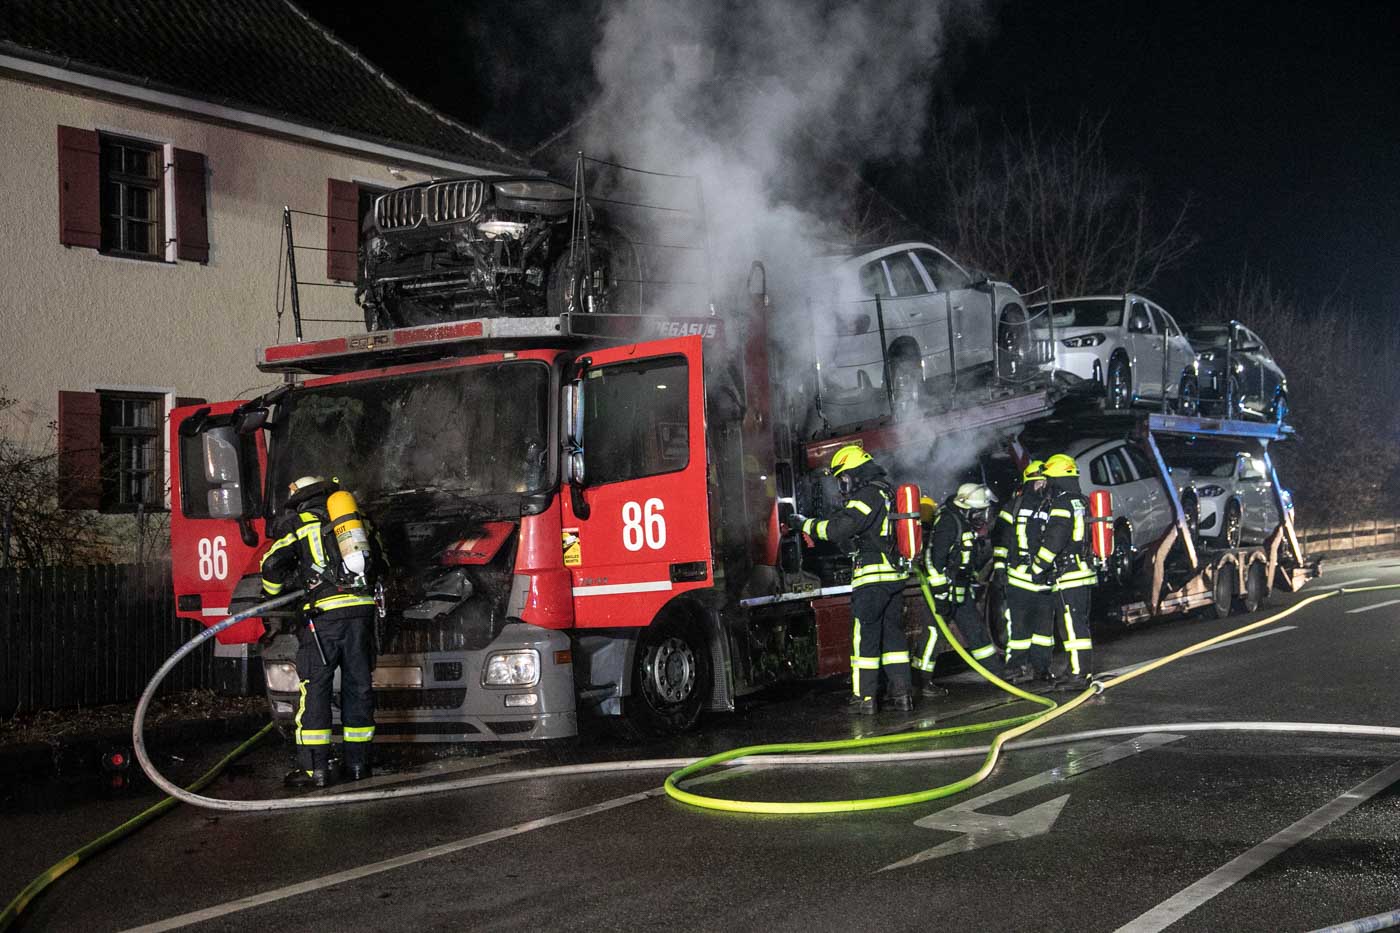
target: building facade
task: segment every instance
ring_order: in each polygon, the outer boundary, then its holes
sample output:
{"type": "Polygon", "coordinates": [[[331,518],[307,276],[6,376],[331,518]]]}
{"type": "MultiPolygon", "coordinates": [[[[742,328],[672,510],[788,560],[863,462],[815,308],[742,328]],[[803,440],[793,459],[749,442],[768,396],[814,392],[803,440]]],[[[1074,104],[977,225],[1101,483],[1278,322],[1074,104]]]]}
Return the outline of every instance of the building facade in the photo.
{"type": "Polygon", "coordinates": [[[0,415],[0,431],[15,449],[56,454],[59,505],[100,512],[116,560],[162,553],[163,516],[169,503],[166,421],[171,409],[185,400],[248,397],[279,381],[254,370],[256,348],[295,339],[286,293],[285,206],[291,213],[305,337],[309,339],[364,327],[353,289],[359,223],[376,192],[436,176],[524,171],[521,157],[419,103],[290,3],[279,0],[144,0],[112,5],[111,16],[126,27],[104,37],[88,35],[112,22],[90,14],[79,20],[62,15],[68,4],[21,0],[0,13],[0,155],[0,196],[7,209],[0,236],[10,274],[0,298],[0,395],[14,400],[0,415]]]}

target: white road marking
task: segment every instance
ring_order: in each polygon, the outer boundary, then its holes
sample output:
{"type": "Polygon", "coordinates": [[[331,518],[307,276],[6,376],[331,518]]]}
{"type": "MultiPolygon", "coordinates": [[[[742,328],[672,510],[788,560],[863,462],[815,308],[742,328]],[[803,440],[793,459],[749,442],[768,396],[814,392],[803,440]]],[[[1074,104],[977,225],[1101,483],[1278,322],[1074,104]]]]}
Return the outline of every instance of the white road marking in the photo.
{"type": "Polygon", "coordinates": [[[990,806],[1017,795],[1051,784],[1061,782],[1088,771],[1184,738],[1179,734],[1149,733],[1122,743],[1071,758],[1067,763],[969,800],[930,814],[916,821],[915,826],[961,833],[961,837],[943,843],[880,869],[886,871],[999,843],[1034,837],[1050,831],[1069,797],[1065,794],[1009,816],[976,812],[978,808],[990,806]]]}
{"type": "Polygon", "coordinates": [[[665,790],[659,787],[650,790],[625,796],[488,832],[279,888],[130,929],[123,933],[151,933],[177,929],[267,904],[378,874],[536,830],[564,823],[663,795],[665,790]]]}
{"type": "MultiPolygon", "coordinates": [[[[509,759],[533,751],[528,749],[516,749],[478,758],[473,758],[455,762],[443,762],[428,770],[421,770],[382,774],[354,783],[348,788],[358,791],[376,787],[418,780],[422,780],[491,767],[505,762],[509,759]]],[[[312,791],[298,796],[316,796],[347,792],[347,785],[339,785],[312,791]]]]}
{"type": "MultiPolygon", "coordinates": [[[[1268,637],[1297,629],[1296,626],[1281,626],[1233,639],[1203,649],[1194,654],[1199,654],[1241,644],[1255,639],[1268,637]]],[[[1099,677],[1110,677],[1125,674],[1151,663],[1157,659],[1150,659],[1101,673],[1099,677]]]]}
{"type": "Polygon", "coordinates": [[[1400,779],[1400,760],[1272,836],[1141,916],[1119,928],[1115,933],[1155,933],[1169,926],[1295,845],[1307,839],[1400,779]]]}
{"type": "Polygon", "coordinates": [[[1346,611],[1347,614],[1353,614],[1365,612],[1390,606],[1400,604],[1400,599],[1392,599],[1379,603],[1347,610],[1346,611]]]}
{"type": "Polygon", "coordinates": [[[1351,580],[1334,583],[1329,582],[1328,586],[1352,586],[1363,583],[1373,582],[1379,579],[1374,577],[1363,577],[1351,580]]]}

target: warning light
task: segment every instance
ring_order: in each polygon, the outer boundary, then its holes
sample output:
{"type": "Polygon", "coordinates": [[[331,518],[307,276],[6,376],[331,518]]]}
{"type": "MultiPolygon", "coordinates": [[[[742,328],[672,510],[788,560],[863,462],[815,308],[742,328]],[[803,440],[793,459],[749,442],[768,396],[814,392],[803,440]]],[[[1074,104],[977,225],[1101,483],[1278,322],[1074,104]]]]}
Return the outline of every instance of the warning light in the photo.
{"type": "Polygon", "coordinates": [[[572,654],[571,649],[554,651],[554,661],[556,665],[560,665],[571,664],[572,660],[572,654]]]}
{"type": "Polygon", "coordinates": [[[117,768],[120,768],[124,766],[126,762],[125,756],[119,752],[117,753],[113,753],[110,757],[110,761],[113,766],[117,768]]]}

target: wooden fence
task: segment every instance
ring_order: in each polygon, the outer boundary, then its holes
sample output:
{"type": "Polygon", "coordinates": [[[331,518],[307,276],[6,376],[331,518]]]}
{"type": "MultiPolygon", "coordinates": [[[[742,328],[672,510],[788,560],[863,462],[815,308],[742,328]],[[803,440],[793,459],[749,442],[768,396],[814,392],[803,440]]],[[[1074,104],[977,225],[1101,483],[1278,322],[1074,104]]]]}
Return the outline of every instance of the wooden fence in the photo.
{"type": "MultiPolygon", "coordinates": [[[[33,711],[134,701],[162,662],[198,631],[198,624],[175,617],[169,564],[144,564],[0,570],[0,718],[33,711]]],[[[164,690],[181,690],[213,685],[212,648],[207,644],[185,660],[168,676],[164,690]]]]}
{"type": "Polygon", "coordinates": [[[1373,548],[1400,546],[1400,519],[1390,517],[1379,519],[1331,525],[1299,526],[1296,530],[1305,553],[1311,555],[1321,555],[1373,548]]]}

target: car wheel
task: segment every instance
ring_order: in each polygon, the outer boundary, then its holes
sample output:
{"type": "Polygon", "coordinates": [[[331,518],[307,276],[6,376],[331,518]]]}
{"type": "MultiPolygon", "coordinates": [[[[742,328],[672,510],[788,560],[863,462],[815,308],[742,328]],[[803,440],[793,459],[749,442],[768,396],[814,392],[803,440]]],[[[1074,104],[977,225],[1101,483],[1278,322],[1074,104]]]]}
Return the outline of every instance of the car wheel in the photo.
{"type": "Polygon", "coordinates": [[[1193,416],[1199,413],[1200,408],[1199,385],[1197,377],[1191,374],[1184,374],[1181,379],[1175,409],[1178,414],[1193,416]]]}
{"type": "Polygon", "coordinates": [[[912,356],[905,352],[890,358],[889,368],[891,388],[891,396],[895,416],[902,418],[917,413],[922,392],[922,380],[917,351],[912,356]]]}
{"type": "Polygon", "coordinates": [[[1127,359],[1120,355],[1115,355],[1110,361],[1107,378],[1106,388],[1107,396],[1105,406],[1113,410],[1127,410],[1132,404],[1132,378],[1131,367],[1127,359]]]}
{"type": "Polygon", "coordinates": [[[562,251],[551,267],[548,276],[546,299],[547,312],[551,315],[582,313],[606,313],[612,311],[612,286],[608,251],[596,245],[589,250],[589,263],[583,263],[581,255],[573,255],[571,250],[562,251]]]}
{"type": "Polygon", "coordinates": [[[1126,523],[1120,522],[1115,525],[1113,550],[1107,563],[1108,576],[1111,582],[1120,587],[1125,587],[1132,578],[1132,535],[1130,527],[1126,523]]]}
{"type": "Polygon", "coordinates": [[[1226,509],[1220,535],[1223,546],[1230,548],[1237,548],[1240,544],[1242,533],[1242,511],[1238,502],[1230,502],[1226,509]]]}
{"type": "Polygon", "coordinates": [[[1235,612],[1235,602],[1238,588],[1237,571],[1233,564],[1226,563],[1218,568],[1213,588],[1213,614],[1216,619],[1223,619],[1235,612]]]}
{"type": "Polygon", "coordinates": [[[664,613],[649,626],[640,630],[634,656],[631,694],[624,703],[624,717],[628,733],[637,738],[656,737],[684,732],[696,723],[711,682],[709,653],[701,627],[686,615],[673,611],[664,613]]]}
{"type": "Polygon", "coordinates": [[[1196,495],[1192,492],[1185,492],[1181,498],[1181,504],[1187,526],[1193,541],[1199,541],[1199,505],[1196,495]]]}
{"type": "Polygon", "coordinates": [[[1035,369],[1032,357],[1032,339],[1026,313],[1021,307],[1013,305],[1005,309],[998,323],[998,377],[1005,379],[1025,379],[1035,369]]]}

